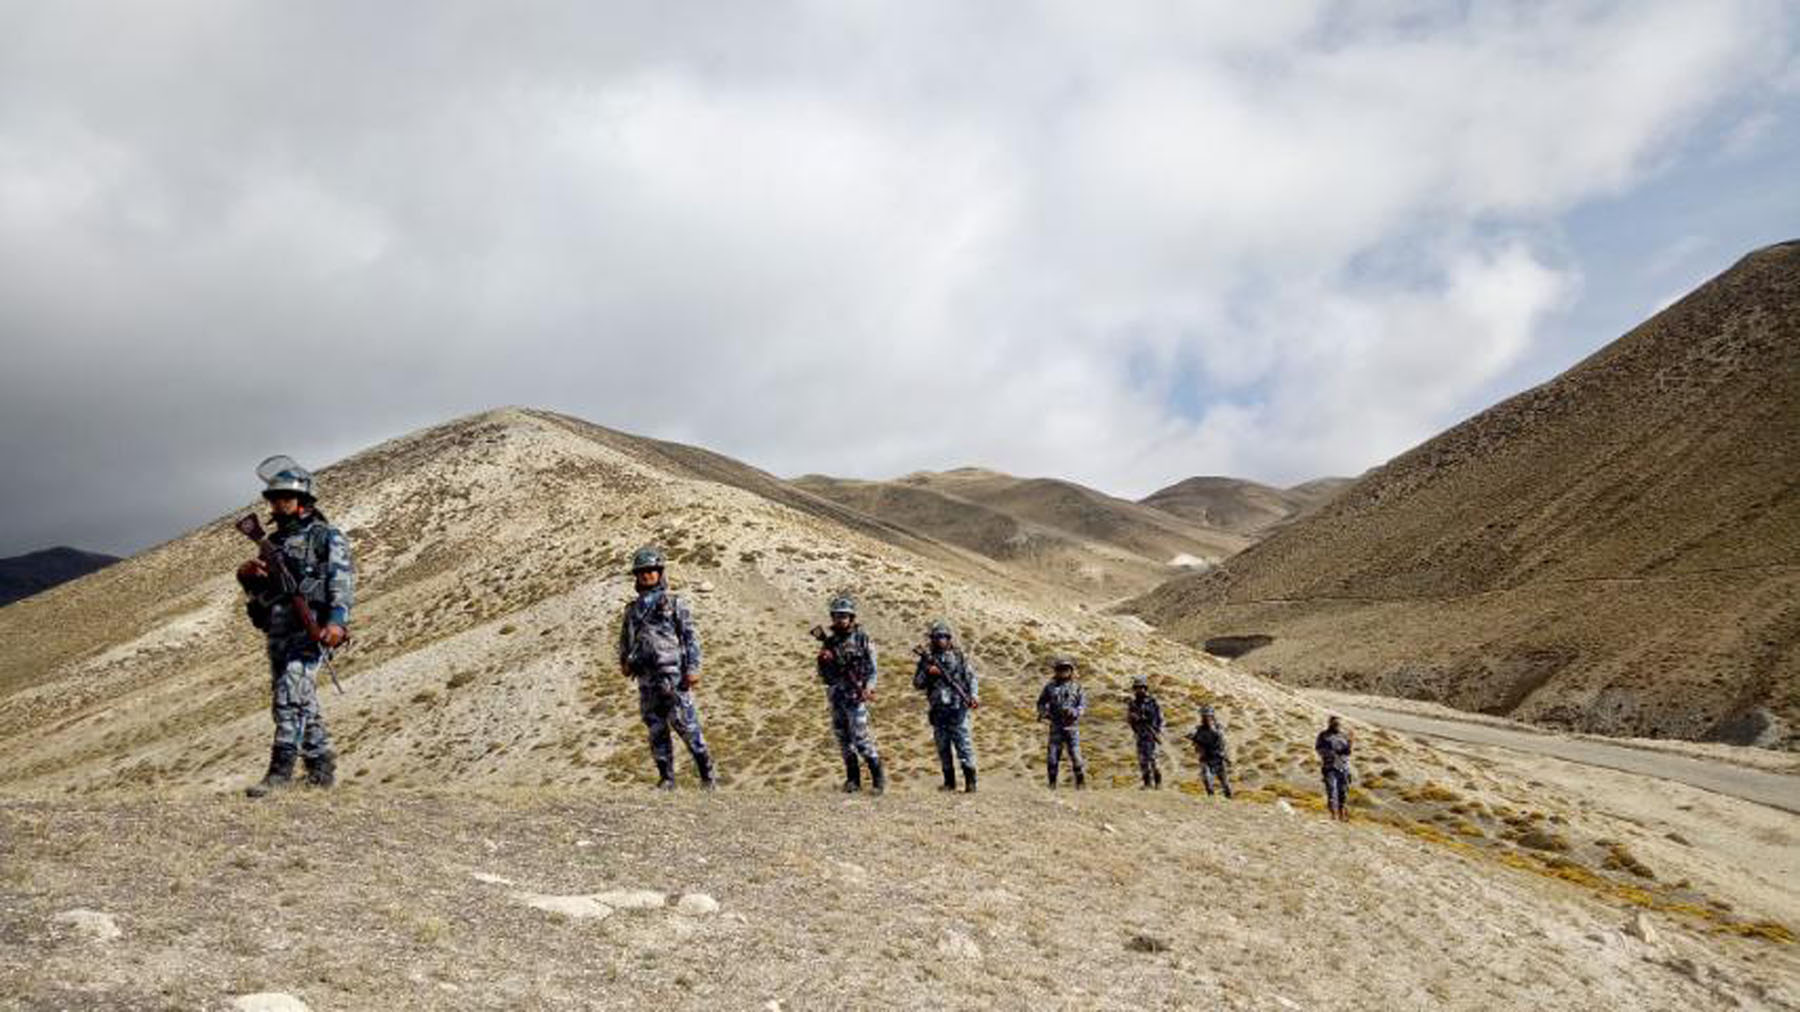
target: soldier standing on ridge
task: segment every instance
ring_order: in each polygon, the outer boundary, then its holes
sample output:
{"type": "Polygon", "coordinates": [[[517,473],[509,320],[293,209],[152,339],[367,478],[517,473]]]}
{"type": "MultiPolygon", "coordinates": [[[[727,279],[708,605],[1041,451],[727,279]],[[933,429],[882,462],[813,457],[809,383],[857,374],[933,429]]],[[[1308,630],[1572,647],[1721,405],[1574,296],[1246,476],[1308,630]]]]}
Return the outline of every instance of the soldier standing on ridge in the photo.
{"type": "Polygon", "coordinates": [[[705,790],[716,788],[715,773],[691,690],[700,679],[701,647],[686,604],[665,588],[663,552],[648,545],[634,553],[632,570],[637,597],[624,607],[619,636],[618,655],[621,674],[638,681],[641,716],[648,729],[650,746],[659,776],[657,789],[674,790],[671,729],[682,738],[691,755],[705,790]]]}
{"type": "Polygon", "coordinates": [[[343,534],[317,510],[313,474],[283,455],[266,459],[257,471],[267,484],[262,494],[272,510],[274,529],[269,538],[298,588],[284,589],[282,575],[272,570],[268,559],[259,557],[240,566],[236,578],[249,596],[247,611],[251,622],[266,634],[271,676],[271,708],[275,730],[268,769],[262,781],[246,789],[246,795],[257,799],[292,783],[295,758],[303,760],[307,785],[327,789],[335,784],[335,757],[317,696],[317,675],[332,649],[347,641],[355,580],[349,547],[343,534]],[[295,589],[313,615],[301,617],[294,600],[295,589]],[[307,626],[310,620],[320,632],[316,641],[307,626]]]}
{"type": "Polygon", "coordinates": [[[1327,728],[1319,733],[1315,741],[1315,750],[1321,761],[1328,810],[1334,820],[1347,821],[1346,799],[1351,777],[1349,758],[1354,742],[1353,734],[1343,731],[1340,726],[1340,718],[1334,715],[1329,718],[1327,728]]]}
{"type": "Polygon", "coordinates": [[[827,700],[831,710],[832,725],[847,775],[842,789],[847,793],[861,791],[859,757],[868,764],[873,794],[884,794],[887,779],[870,729],[868,703],[873,699],[878,675],[875,648],[857,622],[855,602],[848,596],[838,596],[830,602],[830,630],[814,627],[811,633],[822,644],[817,656],[818,674],[827,687],[827,700]]]}
{"type": "Polygon", "coordinates": [[[952,762],[952,748],[961,762],[965,792],[972,793],[977,790],[977,767],[970,731],[971,711],[980,707],[978,678],[975,670],[954,643],[953,631],[947,622],[941,620],[931,623],[929,645],[916,648],[918,656],[913,685],[926,693],[929,706],[928,714],[943,775],[942,791],[954,791],[956,787],[955,771],[952,762]]]}
{"type": "Polygon", "coordinates": [[[1226,798],[1232,798],[1232,789],[1227,778],[1228,756],[1227,744],[1221,729],[1217,725],[1212,706],[1202,706],[1200,713],[1200,723],[1188,737],[1194,744],[1201,771],[1202,783],[1208,796],[1214,795],[1214,780],[1216,779],[1226,798]]]}
{"type": "Polygon", "coordinates": [[[1049,786],[1053,791],[1057,786],[1062,751],[1067,750],[1073,770],[1076,790],[1085,789],[1085,763],[1081,754],[1078,724],[1086,708],[1086,692],[1074,679],[1076,665],[1073,659],[1066,656],[1057,656],[1052,660],[1053,679],[1044,686],[1037,701],[1038,720],[1049,722],[1047,753],[1047,777],[1049,786]]]}
{"type": "Polygon", "coordinates": [[[1151,693],[1146,676],[1138,675],[1133,678],[1133,693],[1127,708],[1127,719],[1135,737],[1138,762],[1142,779],[1141,789],[1160,788],[1162,781],[1157,755],[1164,729],[1163,715],[1159,703],[1151,693]]]}

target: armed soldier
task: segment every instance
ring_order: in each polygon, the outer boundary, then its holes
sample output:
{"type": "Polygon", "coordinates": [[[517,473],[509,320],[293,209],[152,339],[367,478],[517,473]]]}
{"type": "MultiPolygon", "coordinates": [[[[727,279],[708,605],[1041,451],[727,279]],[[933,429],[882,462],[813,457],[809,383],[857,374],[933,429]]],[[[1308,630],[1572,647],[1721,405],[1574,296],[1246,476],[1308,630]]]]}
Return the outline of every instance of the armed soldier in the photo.
{"type": "Polygon", "coordinates": [[[817,657],[818,675],[827,687],[827,699],[831,712],[833,730],[847,775],[842,789],[847,793],[861,791],[859,756],[869,769],[873,794],[885,793],[886,777],[870,727],[868,704],[874,697],[878,674],[875,648],[856,620],[856,605],[849,596],[838,596],[829,603],[830,630],[814,627],[810,633],[822,643],[817,657]]]}
{"type": "Polygon", "coordinates": [[[980,707],[978,676],[966,657],[954,644],[953,630],[946,621],[932,622],[929,632],[929,645],[915,648],[918,658],[913,681],[914,687],[926,693],[929,706],[928,715],[943,776],[942,791],[956,791],[955,771],[952,763],[952,749],[961,765],[965,792],[972,793],[977,790],[977,766],[971,736],[971,712],[980,707]]]}
{"type": "Polygon", "coordinates": [[[1127,707],[1127,719],[1135,737],[1138,762],[1142,779],[1141,789],[1161,788],[1162,780],[1158,758],[1164,727],[1164,719],[1159,703],[1149,690],[1147,677],[1140,675],[1133,678],[1133,692],[1127,707]]]}
{"type": "Polygon", "coordinates": [[[1076,790],[1085,788],[1085,763],[1080,751],[1078,723],[1085,712],[1087,703],[1085,691],[1074,679],[1076,665],[1073,659],[1066,656],[1053,658],[1053,679],[1044,686],[1037,701],[1038,720],[1049,722],[1047,753],[1047,776],[1049,788],[1055,790],[1063,751],[1067,750],[1073,771],[1076,790]]]}
{"type": "Polygon", "coordinates": [[[700,678],[701,647],[687,605],[665,587],[663,552],[648,546],[637,550],[631,563],[637,597],[625,606],[621,622],[618,647],[620,671],[626,677],[636,679],[639,689],[640,714],[647,727],[660,790],[674,790],[671,730],[681,737],[691,755],[704,789],[716,788],[715,768],[702,732],[692,690],[700,678]]]}
{"type": "Polygon", "coordinates": [[[1201,771],[1202,783],[1208,796],[1214,795],[1214,779],[1227,799],[1232,798],[1232,789],[1227,776],[1229,761],[1227,744],[1221,728],[1217,724],[1212,706],[1202,706],[1200,713],[1200,722],[1187,738],[1193,742],[1201,771]]]}
{"type": "Polygon", "coordinates": [[[1354,734],[1342,730],[1340,718],[1334,715],[1328,718],[1328,726],[1315,738],[1315,751],[1321,760],[1321,770],[1329,813],[1334,820],[1348,821],[1346,805],[1348,788],[1352,778],[1349,758],[1354,744],[1354,734]]]}
{"type": "Polygon", "coordinates": [[[274,531],[266,536],[254,515],[239,521],[239,529],[263,546],[262,555],[238,567],[237,579],[248,595],[246,609],[251,623],[266,634],[271,677],[271,711],[275,728],[268,769],[261,781],[245,790],[248,797],[259,798],[292,783],[296,757],[304,762],[306,784],[327,789],[335,783],[335,755],[317,697],[317,677],[320,667],[329,664],[330,651],[346,642],[356,580],[349,547],[344,535],[316,508],[314,476],[290,458],[278,455],[262,462],[257,472],[266,485],[262,495],[272,508],[274,531]]]}

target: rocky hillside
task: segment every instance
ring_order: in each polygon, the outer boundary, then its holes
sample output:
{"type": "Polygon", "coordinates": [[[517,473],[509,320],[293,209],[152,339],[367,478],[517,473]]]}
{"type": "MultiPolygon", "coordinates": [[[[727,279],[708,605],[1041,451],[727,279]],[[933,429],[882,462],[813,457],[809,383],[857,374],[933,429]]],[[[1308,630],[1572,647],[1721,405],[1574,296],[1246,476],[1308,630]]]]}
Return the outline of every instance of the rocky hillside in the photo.
{"type": "Polygon", "coordinates": [[[322,689],[344,781],[330,796],[298,790],[257,805],[239,797],[268,754],[267,674],[230,573],[247,550],[226,517],[152,551],[0,611],[0,992],[34,1007],[226,1007],[231,996],[282,990],[323,1008],[762,1006],[1074,1002],[1120,1008],[1154,997],[1248,1009],[1326,1000],[1331,959],[1383,968],[1359,984],[1372,1003],[1466,1008],[1792,1005],[1800,964],[1790,928],[1800,909],[1784,877],[1686,825],[1608,813],[1527,773],[1361,726],[1350,826],[1321,818],[1310,742],[1325,713],[1310,700],[1157,635],[1135,619],[1092,612],[1059,584],[840,504],[700,449],[641,439],[547,412],[507,409],[460,420],[379,446],[321,471],[322,507],[351,537],[361,574],[353,645],[340,656],[344,695],[322,689]],[[615,615],[628,595],[627,554],[646,540],[669,548],[672,583],[691,601],[707,650],[699,701],[723,779],[718,795],[654,796],[635,696],[611,663],[615,615]],[[805,632],[838,590],[854,592],[886,663],[873,721],[894,780],[888,797],[846,799],[805,632]],[[954,621],[985,682],[974,734],[984,773],[981,794],[940,797],[919,699],[907,683],[906,646],[938,615],[954,621]],[[1137,793],[1121,696],[1134,674],[1151,674],[1177,729],[1206,701],[1218,706],[1232,738],[1239,798],[1203,808],[1190,759],[1169,743],[1170,791],[1137,793]],[[1052,796],[1040,787],[1042,732],[1030,709],[1052,651],[1080,656],[1094,704],[1084,733],[1096,791],[1052,796]]]}
{"type": "Polygon", "coordinates": [[[1174,581],[1137,601],[1133,610],[1189,643],[1223,635],[1273,637],[1241,663],[1286,681],[1432,699],[1467,708],[1593,731],[1800,746],[1800,242],[1762,249],[1562,375],[1470,419],[1375,470],[1311,515],[1235,557],[1222,572],[1174,581]]]}
{"type": "Polygon", "coordinates": [[[119,560],[116,556],[89,552],[63,546],[0,559],[0,607],[95,571],[119,560]]]}
{"type": "Polygon", "coordinates": [[[968,468],[938,473],[922,472],[892,481],[856,481],[809,474],[793,484],[819,496],[989,558],[1063,588],[1090,602],[1109,602],[1140,593],[1185,570],[1213,565],[1249,543],[1235,533],[1166,514],[1065,481],[1017,478],[988,470],[968,468]]]}

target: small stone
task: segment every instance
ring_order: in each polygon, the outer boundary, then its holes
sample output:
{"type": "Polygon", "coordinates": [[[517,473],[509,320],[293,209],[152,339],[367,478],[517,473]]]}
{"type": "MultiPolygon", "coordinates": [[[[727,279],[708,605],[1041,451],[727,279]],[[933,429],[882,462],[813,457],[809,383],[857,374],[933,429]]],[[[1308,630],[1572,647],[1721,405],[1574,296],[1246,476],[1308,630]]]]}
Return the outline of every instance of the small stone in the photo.
{"type": "Polygon", "coordinates": [[[1627,922],[1623,930],[1629,936],[1636,938],[1648,945],[1657,945],[1659,936],[1651,923],[1647,913],[1638,910],[1627,922]]]}
{"type": "Polygon", "coordinates": [[[592,840],[583,839],[575,842],[574,846],[578,848],[589,848],[594,845],[592,840]]]}
{"type": "Polygon", "coordinates": [[[1275,803],[1277,809],[1284,814],[1292,816],[1296,814],[1296,812],[1286,799],[1278,798],[1275,803]]]}
{"type": "Polygon", "coordinates": [[[619,910],[660,909],[668,905],[668,897],[664,893],[647,890],[615,890],[591,895],[594,901],[619,910]]]}
{"type": "Polygon", "coordinates": [[[614,908],[599,901],[595,897],[583,895],[550,895],[520,892],[512,894],[514,899],[534,908],[574,919],[603,919],[615,913],[614,908]]]}
{"type": "Polygon", "coordinates": [[[123,934],[112,915],[101,912],[83,909],[73,909],[55,914],[52,918],[53,923],[65,925],[93,941],[108,942],[118,939],[123,934]]]}
{"type": "Polygon", "coordinates": [[[976,942],[964,932],[954,929],[946,929],[936,945],[941,954],[951,958],[972,961],[982,960],[982,952],[976,942]]]}
{"type": "Polygon", "coordinates": [[[716,913],[721,909],[718,901],[709,895],[700,893],[682,895],[675,905],[678,913],[689,916],[706,916],[716,913]]]}
{"type": "Polygon", "coordinates": [[[506,886],[514,885],[513,881],[507,878],[494,874],[483,872],[472,872],[471,877],[475,880],[487,884],[506,886]]]}
{"type": "Polygon", "coordinates": [[[1117,830],[1111,823],[1102,823],[1100,827],[1101,831],[1108,834],[1116,834],[1117,830]]]}
{"type": "Polygon", "coordinates": [[[697,584],[695,588],[698,593],[710,593],[715,590],[715,586],[711,580],[704,580],[697,584]]]}
{"type": "Polygon", "coordinates": [[[1272,996],[1276,1003],[1284,1008],[1291,1009],[1297,1009],[1301,1007],[1296,1002],[1281,995],[1277,994],[1272,996]]]}
{"type": "Polygon", "coordinates": [[[310,1012],[309,1007],[300,999],[290,994],[278,992],[263,992],[235,997],[232,1001],[232,1007],[239,1012],[310,1012]]]}

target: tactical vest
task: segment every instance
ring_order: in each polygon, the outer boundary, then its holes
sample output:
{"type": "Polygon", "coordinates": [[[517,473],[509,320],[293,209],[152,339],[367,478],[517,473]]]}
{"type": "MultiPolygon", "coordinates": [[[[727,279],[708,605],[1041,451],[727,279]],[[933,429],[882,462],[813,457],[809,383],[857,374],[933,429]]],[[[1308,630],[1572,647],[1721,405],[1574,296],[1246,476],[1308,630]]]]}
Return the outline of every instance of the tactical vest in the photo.
{"type": "Polygon", "coordinates": [[[832,653],[832,660],[827,664],[828,683],[834,687],[856,685],[866,685],[870,668],[870,653],[867,636],[861,628],[853,628],[847,635],[835,635],[826,641],[825,645],[832,653]]]}
{"type": "Polygon", "coordinates": [[[676,596],[665,591],[658,596],[654,605],[645,608],[639,600],[627,605],[626,619],[629,641],[629,665],[636,674],[682,675],[684,671],[686,630],[683,626],[676,596]]]}

